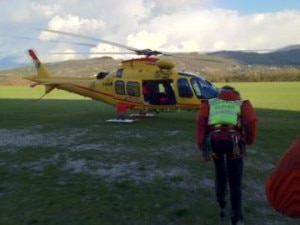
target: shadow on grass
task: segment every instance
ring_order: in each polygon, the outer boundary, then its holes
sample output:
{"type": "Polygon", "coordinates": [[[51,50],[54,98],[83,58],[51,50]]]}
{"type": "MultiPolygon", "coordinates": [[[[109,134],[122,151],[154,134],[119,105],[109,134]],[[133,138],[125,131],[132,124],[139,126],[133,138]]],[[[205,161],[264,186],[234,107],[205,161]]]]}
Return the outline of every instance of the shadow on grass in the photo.
{"type": "MultiPolygon", "coordinates": [[[[0,126],[9,128],[11,126],[40,124],[43,123],[54,123],[58,125],[66,123],[85,126],[96,121],[101,121],[116,117],[116,111],[114,107],[97,101],[89,100],[54,100],[44,99],[39,101],[19,99],[0,99],[0,103],[1,109],[0,114],[2,119],[0,122],[0,126]]],[[[300,116],[300,112],[295,111],[262,109],[256,109],[259,121],[258,123],[259,133],[262,137],[270,135],[277,135],[277,138],[293,138],[299,135],[300,116]]],[[[165,123],[166,125],[175,122],[181,125],[185,123],[191,124],[195,123],[196,111],[182,111],[178,112],[160,112],[153,121],[159,120],[159,123],[165,123]]],[[[146,120],[151,120],[151,118],[147,118],[146,120]]]]}
{"type": "Polygon", "coordinates": [[[113,107],[102,103],[90,100],[41,100],[9,99],[0,99],[1,110],[0,114],[3,119],[0,123],[2,127],[13,127],[31,125],[52,124],[59,125],[78,126],[91,123],[102,119],[106,119],[115,116],[115,111],[113,107]]]}

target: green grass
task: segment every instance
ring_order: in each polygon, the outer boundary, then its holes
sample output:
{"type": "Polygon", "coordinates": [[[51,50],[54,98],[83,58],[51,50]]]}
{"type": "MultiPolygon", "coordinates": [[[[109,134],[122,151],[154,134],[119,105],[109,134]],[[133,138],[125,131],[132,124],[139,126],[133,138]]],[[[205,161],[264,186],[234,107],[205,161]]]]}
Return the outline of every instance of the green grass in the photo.
{"type": "MultiPolygon", "coordinates": [[[[115,108],[68,93],[54,91],[42,101],[32,101],[42,95],[43,90],[24,87],[0,87],[0,200],[0,224],[14,225],[29,224],[45,225],[70,224],[78,225],[109,224],[141,225],[196,224],[206,225],[217,224],[217,207],[214,197],[213,165],[202,161],[195,144],[195,120],[196,112],[160,113],[154,118],[141,119],[135,124],[111,124],[104,121],[115,116],[115,108]]],[[[257,142],[248,148],[248,156],[245,161],[244,186],[244,208],[246,224],[296,224],[295,220],[285,217],[271,209],[264,196],[264,181],[270,175],[281,156],[295,138],[299,136],[300,118],[300,108],[296,101],[300,96],[300,82],[296,83],[239,83],[233,84],[241,93],[243,97],[251,100],[258,114],[259,122],[257,142]]]]}
{"type": "Polygon", "coordinates": [[[239,90],[241,90],[241,94],[244,99],[250,99],[253,104],[256,108],[278,110],[300,111],[300,103],[299,99],[300,93],[300,82],[274,82],[270,83],[264,82],[260,82],[258,83],[240,83],[232,84],[239,90]]]}
{"type": "MultiPolygon", "coordinates": [[[[0,98],[3,99],[27,99],[36,100],[40,98],[44,93],[44,87],[42,86],[37,86],[33,88],[31,88],[27,86],[19,86],[15,87],[9,86],[0,86],[0,98]]],[[[57,90],[53,91],[46,96],[45,99],[76,99],[84,99],[84,97],[68,92],[56,89],[57,90]]]]}

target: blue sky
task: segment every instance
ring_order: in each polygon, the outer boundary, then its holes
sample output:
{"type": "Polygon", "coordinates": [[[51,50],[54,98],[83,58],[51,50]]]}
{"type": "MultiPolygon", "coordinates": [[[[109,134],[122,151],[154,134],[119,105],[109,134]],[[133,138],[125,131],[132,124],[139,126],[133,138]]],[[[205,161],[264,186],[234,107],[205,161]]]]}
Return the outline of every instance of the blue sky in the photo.
{"type": "Polygon", "coordinates": [[[237,10],[238,11],[242,14],[263,13],[273,12],[292,9],[299,10],[300,8],[300,1],[298,0],[245,0],[217,0],[213,3],[215,7],[217,7],[227,9],[237,10]]]}
{"type": "Polygon", "coordinates": [[[64,43],[50,42],[48,40],[66,40],[76,42],[85,42],[86,40],[72,39],[41,31],[35,28],[61,30],[103,39],[138,48],[149,48],[164,51],[209,51],[242,49],[246,50],[259,49],[274,49],[294,44],[300,44],[300,0],[167,0],[85,0],[83,5],[83,0],[0,0],[0,69],[5,67],[4,64],[13,66],[19,63],[27,63],[28,59],[25,52],[29,48],[34,48],[44,61],[57,61],[78,58],[95,57],[94,52],[124,51],[115,47],[106,45],[100,42],[93,42],[96,47],[84,48],[64,43]],[[84,51],[88,54],[82,55],[75,54],[61,55],[53,55],[52,52],[63,52],[74,53],[84,51]],[[15,39],[20,36],[33,38],[38,40],[15,39]]]}

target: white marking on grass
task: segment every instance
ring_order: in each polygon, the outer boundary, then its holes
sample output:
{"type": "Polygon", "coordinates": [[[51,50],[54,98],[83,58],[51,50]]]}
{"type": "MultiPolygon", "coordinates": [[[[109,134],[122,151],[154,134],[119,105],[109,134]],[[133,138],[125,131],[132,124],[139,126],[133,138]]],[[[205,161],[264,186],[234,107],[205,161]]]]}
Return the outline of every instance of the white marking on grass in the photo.
{"type": "MultiPolygon", "coordinates": [[[[89,129],[65,129],[48,132],[46,127],[36,126],[26,129],[0,129],[0,151],[5,152],[9,152],[13,154],[17,154],[18,150],[27,147],[60,147],[62,151],[51,156],[34,160],[29,159],[16,165],[10,165],[4,161],[0,162],[10,168],[21,169],[26,168],[41,173],[47,165],[65,165],[60,168],[64,170],[69,170],[73,173],[82,173],[103,178],[108,182],[114,182],[122,180],[146,183],[151,182],[156,179],[170,179],[170,184],[179,186],[190,189],[197,189],[198,185],[211,187],[211,181],[207,179],[199,180],[192,175],[184,164],[180,163],[176,166],[176,162],[182,159],[193,157],[195,153],[193,149],[194,145],[173,145],[167,146],[163,144],[154,149],[150,146],[146,149],[142,149],[120,142],[114,145],[108,144],[101,138],[92,141],[94,143],[81,143],[88,135],[89,129]],[[88,160],[84,158],[74,159],[74,152],[86,151],[87,150],[96,150],[103,155],[106,161],[88,160]],[[170,160],[176,160],[172,165],[168,165],[170,160]],[[159,162],[159,159],[166,160],[166,162],[159,162]],[[146,157],[141,159],[141,154],[146,157]]],[[[139,139],[155,136],[163,135],[152,131],[134,132],[126,130],[127,131],[117,131],[114,135],[119,138],[121,137],[125,139],[129,137],[133,137],[139,139]]],[[[163,132],[167,136],[175,136],[181,133],[177,130],[163,132]]]]}
{"type": "Polygon", "coordinates": [[[93,163],[87,160],[80,159],[78,160],[68,160],[65,165],[63,169],[68,170],[72,170],[73,173],[81,173],[98,176],[104,179],[108,182],[127,181],[138,183],[148,183],[158,178],[163,179],[169,179],[176,176],[183,177],[187,176],[188,172],[186,168],[174,168],[166,169],[158,167],[152,163],[145,164],[145,162],[138,161],[134,161],[115,163],[109,163],[101,162],[93,163]]]}
{"type": "Polygon", "coordinates": [[[267,161],[263,161],[254,159],[246,158],[248,159],[244,160],[245,164],[245,167],[250,167],[261,170],[266,171],[273,170],[275,167],[275,165],[267,161]]]}
{"type": "Polygon", "coordinates": [[[62,131],[58,131],[54,133],[51,133],[43,131],[39,131],[34,127],[30,129],[0,129],[0,147],[2,147],[10,150],[15,149],[13,150],[18,150],[18,148],[33,146],[43,146],[50,147],[63,146],[65,147],[69,145],[78,141],[77,139],[85,135],[85,130],[78,129],[74,129],[62,131]]]}
{"type": "Polygon", "coordinates": [[[47,165],[51,165],[56,163],[60,156],[61,155],[57,153],[50,157],[44,158],[43,158],[38,161],[31,161],[23,162],[17,166],[20,168],[23,169],[30,169],[39,173],[42,173],[47,165]]]}

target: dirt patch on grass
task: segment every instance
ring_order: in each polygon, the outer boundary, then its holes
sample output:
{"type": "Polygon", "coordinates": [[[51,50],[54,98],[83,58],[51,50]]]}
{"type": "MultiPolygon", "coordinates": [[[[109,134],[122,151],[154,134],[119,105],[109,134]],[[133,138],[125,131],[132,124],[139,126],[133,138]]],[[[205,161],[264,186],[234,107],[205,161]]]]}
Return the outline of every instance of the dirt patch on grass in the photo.
{"type": "MultiPolygon", "coordinates": [[[[162,135],[176,139],[180,137],[182,131],[174,130],[167,130],[157,134],[152,131],[121,130],[109,135],[98,126],[83,129],[71,128],[58,129],[41,126],[36,126],[26,129],[0,129],[0,152],[2,156],[0,160],[0,165],[9,170],[28,171],[32,172],[30,176],[43,176],[53,169],[59,174],[63,174],[62,183],[66,176],[81,174],[91,177],[93,181],[100,179],[111,186],[119,182],[129,182],[135,184],[146,184],[158,182],[164,182],[171,189],[183,190],[187,193],[204,193],[200,196],[215,206],[214,183],[214,171],[213,164],[204,162],[197,153],[196,144],[185,141],[174,143],[169,141],[167,146],[164,141],[158,141],[155,147],[143,144],[149,138],[156,138],[162,135]],[[40,148],[48,152],[40,152],[40,148]],[[133,145],[132,140],[137,141],[133,145]]],[[[243,182],[245,210],[248,224],[275,224],[280,225],[285,223],[276,220],[283,221],[268,205],[264,192],[264,183],[259,173],[265,174],[275,166],[271,163],[260,159],[260,150],[250,152],[245,162],[245,174],[243,182]],[[257,218],[247,217],[250,215],[261,215],[257,218]]],[[[0,191],[0,197],[7,194],[0,191]]],[[[185,204],[188,205],[191,200],[190,197],[185,204]]]]}
{"type": "Polygon", "coordinates": [[[37,126],[27,129],[0,129],[0,146],[2,151],[16,151],[21,148],[25,147],[36,146],[42,146],[51,147],[62,146],[67,147],[71,146],[76,143],[76,139],[79,138],[85,134],[85,130],[74,129],[65,131],[47,132],[42,126],[37,126]],[[66,132],[72,134],[70,135],[66,134],[66,132]]]}
{"type": "MultiPolygon", "coordinates": [[[[2,153],[15,154],[17,158],[18,151],[25,148],[38,148],[39,146],[57,149],[57,151],[54,150],[53,155],[35,160],[19,160],[19,165],[9,165],[3,158],[0,163],[5,164],[11,168],[26,168],[40,173],[47,165],[57,165],[61,170],[68,171],[72,173],[82,173],[103,178],[108,182],[112,182],[125,180],[137,183],[141,182],[146,183],[151,182],[156,179],[169,179],[178,178],[173,180],[173,183],[179,183],[189,176],[188,170],[184,165],[172,166],[160,166],[164,163],[168,165],[167,160],[173,158],[176,160],[186,157],[190,157],[193,152],[188,152],[187,147],[174,148],[174,146],[163,146],[151,152],[144,149],[137,148],[132,145],[128,146],[125,144],[108,144],[101,138],[92,141],[92,143],[82,143],[87,137],[88,130],[76,129],[70,129],[58,130],[50,133],[46,127],[38,126],[27,129],[0,129],[0,149],[2,153]],[[94,156],[85,156],[89,152],[93,152],[94,156]],[[159,157],[163,163],[156,161],[155,157],[159,157]],[[146,159],[141,151],[145,151],[146,159]]],[[[120,132],[116,136],[140,138],[146,138],[140,133],[120,132]]],[[[168,132],[168,135],[176,135],[178,131],[168,132]]]]}

